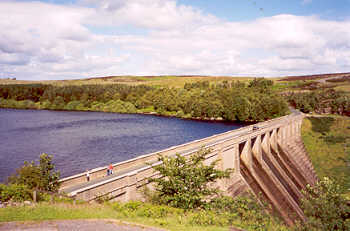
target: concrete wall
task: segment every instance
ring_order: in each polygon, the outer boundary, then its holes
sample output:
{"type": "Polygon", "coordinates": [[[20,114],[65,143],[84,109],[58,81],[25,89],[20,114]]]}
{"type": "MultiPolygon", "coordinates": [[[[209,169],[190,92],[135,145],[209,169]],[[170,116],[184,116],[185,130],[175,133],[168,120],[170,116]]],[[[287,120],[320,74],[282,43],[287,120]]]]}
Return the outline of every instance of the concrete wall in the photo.
{"type": "MultiPolygon", "coordinates": [[[[254,125],[257,129],[250,126],[170,148],[162,151],[146,155],[119,163],[113,164],[118,172],[111,178],[104,180],[92,185],[84,186],[85,178],[84,173],[69,177],[61,180],[61,191],[68,191],[70,196],[86,201],[93,200],[102,195],[108,195],[116,200],[126,201],[142,199],[141,188],[148,184],[147,178],[158,176],[147,163],[157,164],[158,155],[172,156],[178,153],[185,156],[189,156],[197,151],[202,147],[211,148],[211,153],[207,155],[206,164],[220,158],[218,167],[223,170],[234,167],[234,172],[230,179],[218,181],[217,185],[229,195],[234,196],[251,191],[261,199],[271,203],[272,209],[282,217],[288,224],[292,224],[296,218],[305,219],[300,206],[300,189],[304,188],[306,184],[314,184],[317,179],[311,163],[300,140],[301,125],[303,117],[302,113],[293,113],[293,114],[254,125]],[[68,190],[74,186],[75,190],[68,190]],[[81,187],[75,188],[81,183],[81,187]]],[[[105,175],[106,166],[92,170],[91,180],[98,179],[105,175]]]]}

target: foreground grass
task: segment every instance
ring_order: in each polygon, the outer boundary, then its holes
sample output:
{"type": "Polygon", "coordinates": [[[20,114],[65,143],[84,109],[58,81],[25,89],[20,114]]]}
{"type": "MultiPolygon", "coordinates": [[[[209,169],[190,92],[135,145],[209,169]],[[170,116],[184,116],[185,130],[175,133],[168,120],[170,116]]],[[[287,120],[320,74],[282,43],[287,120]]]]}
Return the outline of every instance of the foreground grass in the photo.
{"type": "Polygon", "coordinates": [[[70,203],[48,204],[50,203],[40,203],[33,206],[15,207],[0,208],[0,222],[17,221],[33,221],[56,220],[91,219],[116,219],[124,221],[165,228],[171,230],[183,230],[185,229],[189,231],[201,230],[210,231],[222,231],[229,229],[226,227],[217,227],[213,226],[209,227],[187,225],[179,223],[180,218],[173,216],[166,217],[166,218],[152,219],[116,211],[112,205],[103,205],[93,204],[95,205],[86,204],[74,205],[70,203]]]}
{"type": "MultiPolygon", "coordinates": [[[[115,203],[97,204],[92,204],[84,203],[75,205],[71,202],[49,204],[47,201],[30,206],[14,207],[0,208],[0,222],[19,221],[33,221],[56,220],[85,219],[113,219],[150,226],[163,228],[168,230],[181,231],[185,230],[190,231],[225,231],[231,228],[225,223],[224,216],[210,211],[187,211],[169,207],[137,202],[130,202],[126,204],[115,203]]],[[[267,219],[269,222],[260,223],[252,223],[254,219],[253,217],[249,220],[242,221],[238,216],[232,214],[231,224],[236,227],[248,230],[258,230],[285,231],[289,229],[272,219],[267,219]]]]}
{"type": "Polygon", "coordinates": [[[326,176],[334,178],[342,185],[344,190],[349,194],[350,184],[350,117],[332,116],[326,116],[324,117],[309,117],[304,119],[302,129],[302,136],[304,143],[313,163],[315,170],[320,178],[326,176]]]}

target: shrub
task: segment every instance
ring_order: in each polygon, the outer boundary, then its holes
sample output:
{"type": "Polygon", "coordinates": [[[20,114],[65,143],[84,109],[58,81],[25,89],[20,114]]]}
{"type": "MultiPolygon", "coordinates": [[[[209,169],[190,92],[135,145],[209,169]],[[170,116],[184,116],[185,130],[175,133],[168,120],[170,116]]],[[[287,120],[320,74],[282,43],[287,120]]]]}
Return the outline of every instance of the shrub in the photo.
{"type": "Polygon", "coordinates": [[[219,192],[219,190],[209,186],[209,183],[214,182],[218,179],[227,178],[233,170],[230,169],[223,171],[216,169],[215,166],[218,160],[213,162],[209,165],[204,165],[204,161],[206,156],[210,150],[201,150],[187,158],[178,154],[174,157],[169,157],[159,156],[158,160],[162,163],[153,167],[153,169],[160,173],[161,178],[153,178],[149,180],[156,183],[155,188],[158,193],[158,201],[163,204],[167,204],[171,206],[185,209],[203,207],[207,201],[219,192]]]}
{"type": "Polygon", "coordinates": [[[9,177],[8,181],[13,184],[25,185],[30,189],[36,189],[46,191],[50,191],[54,192],[58,190],[59,186],[59,182],[58,182],[60,174],[58,171],[55,171],[55,167],[52,161],[52,156],[44,153],[40,155],[39,166],[33,160],[30,164],[29,162],[24,162],[24,166],[16,170],[15,174],[9,177]]]}
{"type": "Polygon", "coordinates": [[[27,187],[29,186],[23,185],[14,184],[6,185],[0,184],[0,200],[1,202],[5,202],[11,200],[16,201],[20,201],[31,200],[32,198],[32,191],[27,187]]]}
{"type": "Polygon", "coordinates": [[[325,177],[320,181],[313,187],[309,186],[307,187],[306,191],[303,191],[305,198],[302,202],[302,206],[307,217],[307,221],[305,224],[298,226],[299,230],[319,230],[323,231],[336,230],[350,230],[350,207],[346,199],[341,193],[341,187],[335,183],[335,181],[325,177]]]}

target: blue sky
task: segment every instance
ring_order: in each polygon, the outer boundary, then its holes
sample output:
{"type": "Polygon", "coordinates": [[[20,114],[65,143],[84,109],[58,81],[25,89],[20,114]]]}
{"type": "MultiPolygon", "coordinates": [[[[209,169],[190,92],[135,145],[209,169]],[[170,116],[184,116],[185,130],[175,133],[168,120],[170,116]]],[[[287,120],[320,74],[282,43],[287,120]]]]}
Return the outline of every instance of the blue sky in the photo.
{"type": "Polygon", "coordinates": [[[67,0],[24,1],[6,0],[0,2],[0,78],[13,77],[20,79],[60,79],[112,75],[145,75],[192,74],[246,76],[277,76],[337,72],[349,72],[350,66],[350,0],[295,0],[285,1],[271,0],[267,1],[233,0],[67,0]]]}
{"type": "Polygon", "coordinates": [[[257,18],[271,16],[281,14],[286,14],[301,15],[305,16],[310,15],[319,15],[320,17],[335,20],[340,20],[350,16],[350,0],[312,0],[314,1],[291,0],[286,1],[280,0],[270,0],[266,1],[262,0],[254,0],[256,1],[248,0],[211,0],[207,1],[193,0],[181,0],[179,3],[187,4],[198,7],[208,13],[214,14],[225,19],[237,21],[246,20],[251,20],[257,18]]]}
{"type": "MultiPolygon", "coordinates": [[[[222,19],[240,21],[249,20],[261,17],[271,16],[279,14],[310,15],[318,15],[323,18],[334,20],[341,20],[350,17],[350,0],[291,0],[287,1],[279,0],[236,0],[178,0],[178,4],[188,5],[203,10],[203,12],[213,14],[222,19]]],[[[61,4],[63,5],[68,4],[72,5],[77,4],[78,1],[68,0],[46,0],[45,2],[56,4],[61,4]]]]}

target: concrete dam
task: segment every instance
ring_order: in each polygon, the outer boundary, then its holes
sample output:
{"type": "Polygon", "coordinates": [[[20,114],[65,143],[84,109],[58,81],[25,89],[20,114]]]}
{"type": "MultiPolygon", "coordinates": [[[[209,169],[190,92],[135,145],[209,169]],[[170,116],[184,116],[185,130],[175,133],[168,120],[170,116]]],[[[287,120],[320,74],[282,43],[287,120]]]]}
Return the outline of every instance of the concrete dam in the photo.
{"type": "Polygon", "coordinates": [[[306,188],[307,184],[314,185],[318,179],[301,139],[301,128],[303,117],[303,113],[295,112],[289,115],[198,140],[132,159],[114,164],[114,175],[106,176],[107,165],[90,171],[90,181],[87,181],[85,173],[74,175],[61,180],[60,192],[64,192],[75,199],[90,201],[102,196],[107,196],[112,199],[121,201],[136,200],[143,200],[143,195],[141,190],[144,186],[148,186],[148,178],[158,176],[149,164],[158,164],[158,155],[173,156],[178,153],[187,157],[202,148],[210,148],[211,152],[207,155],[205,163],[209,164],[219,158],[218,167],[223,170],[233,167],[234,171],[229,179],[219,180],[216,185],[227,195],[234,197],[249,192],[253,193],[260,201],[269,202],[272,212],[282,217],[287,224],[293,224],[296,219],[305,219],[300,203],[302,197],[301,190],[306,188]]]}

